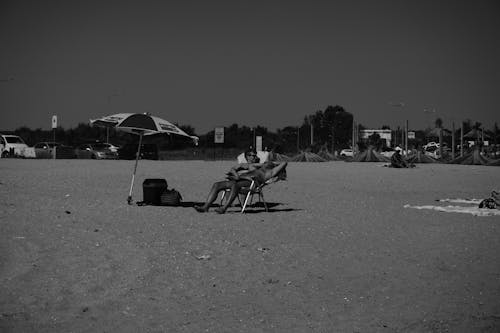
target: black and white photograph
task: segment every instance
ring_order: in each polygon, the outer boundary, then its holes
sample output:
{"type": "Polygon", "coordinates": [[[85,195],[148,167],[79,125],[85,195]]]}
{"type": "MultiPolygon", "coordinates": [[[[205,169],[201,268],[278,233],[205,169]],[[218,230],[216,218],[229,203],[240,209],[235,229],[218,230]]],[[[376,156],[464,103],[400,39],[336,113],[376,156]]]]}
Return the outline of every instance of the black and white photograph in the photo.
{"type": "Polygon", "coordinates": [[[12,333],[258,332],[437,333],[495,333],[500,331],[500,2],[492,0],[379,0],[286,0],[141,0],[3,0],[0,5],[0,331],[12,333]]]}

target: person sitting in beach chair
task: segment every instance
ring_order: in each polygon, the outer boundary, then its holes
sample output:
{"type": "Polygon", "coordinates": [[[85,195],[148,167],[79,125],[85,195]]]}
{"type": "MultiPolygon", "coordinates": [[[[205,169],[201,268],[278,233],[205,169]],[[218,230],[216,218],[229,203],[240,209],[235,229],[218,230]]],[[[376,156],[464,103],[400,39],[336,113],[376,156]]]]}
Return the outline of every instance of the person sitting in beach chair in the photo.
{"type": "MultiPolygon", "coordinates": [[[[236,178],[240,172],[247,172],[261,167],[262,165],[258,162],[257,155],[256,151],[251,148],[240,155],[243,155],[237,157],[238,164],[234,166],[226,173],[227,177],[231,176],[232,178],[236,178]]],[[[208,211],[208,207],[215,201],[219,192],[224,191],[229,191],[232,187],[233,184],[231,180],[227,179],[227,180],[214,183],[208,197],[207,202],[211,202],[206,207],[206,209],[199,209],[203,206],[195,206],[195,209],[200,212],[204,211],[208,211]],[[215,197],[212,199],[214,193],[215,197]]]]}
{"type": "Polygon", "coordinates": [[[248,195],[248,191],[252,191],[255,193],[265,185],[268,181],[286,179],[286,169],[287,163],[285,162],[278,164],[271,162],[267,162],[259,166],[242,173],[237,172],[234,167],[227,174],[227,180],[214,183],[209,193],[207,200],[203,205],[193,207],[199,212],[207,212],[214,201],[217,199],[219,192],[230,189],[229,198],[224,205],[216,209],[216,212],[223,214],[241,192],[245,191],[248,195]]]}
{"type": "Polygon", "coordinates": [[[500,209],[500,191],[493,190],[490,197],[483,200],[479,203],[479,208],[499,209],[500,209]]]}
{"type": "MultiPolygon", "coordinates": [[[[270,153],[266,150],[262,151],[257,151],[256,154],[256,161],[255,159],[254,163],[264,163],[268,161],[269,159],[270,153]]],[[[247,159],[246,158],[246,151],[245,153],[241,153],[241,154],[237,156],[237,162],[240,164],[248,163],[247,159]]],[[[249,149],[255,152],[252,148],[249,149]]]]}

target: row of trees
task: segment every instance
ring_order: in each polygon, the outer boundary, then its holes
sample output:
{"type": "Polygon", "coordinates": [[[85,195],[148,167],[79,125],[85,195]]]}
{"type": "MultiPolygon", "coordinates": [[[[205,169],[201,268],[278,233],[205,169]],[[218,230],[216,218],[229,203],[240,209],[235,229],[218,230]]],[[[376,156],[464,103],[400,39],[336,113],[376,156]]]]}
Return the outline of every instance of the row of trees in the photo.
{"type": "MultiPolygon", "coordinates": [[[[337,150],[352,146],[352,139],[354,117],[341,106],[337,105],[328,107],[323,111],[319,110],[313,114],[305,116],[300,126],[288,126],[273,132],[262,126],[258,126],[254,128],[233,124],[225,128],[225,142],[222,146],[226,148],[235,148],[243,150],[254,144],[256,136],[263,136],[263,146],[278,153],[294,153],[301,150],[309,149],[316,152],[322,149],[337,150]]],[[[108,141],[116,145],[120,145],[138,141],[136,136],[111,129],[108,131],[104,128],[95,127],[81,123],[76,128],[66,129],[59,127],[55,130],[56,141],[69,145],[75,146],[83,142],[96,141],[108,141]]],[[[157,143],[161,149],[170,150],[183,149],[192,146],[191,141],[182,137],[163,135],[145,137],[145,143],[157,143]]],[[[13,133],[20,136],[30,145],[43,141],[52,141],[54,137],[54,132],[40,129],[33,130],[27,127],[17,128],[13,133]]],[[[214,144],[214,130],[202,135],[196,134],[194,128],[188,125],[181,125],[180,128],[190,135],[196,135],[200,137],[199,145],[202,149],[207,148],[220,147],[221,144],[214,144]]],[[[416,131],[416,138],[410,141],[410,145],[416,148],[425,143],[428,138],[428,131],[416,131]]],[[[482,124],[468,120],[462,123],[464,134],[474,129],[480,130],[482,124]]],[[[354,142],[360,146],[368,144],[380,147],[383,142],[375,134],[366,142],[354,142]]],[[[493,143],[497,143],[499,136],[499,130],[496,123],[494,130],[487,133],[493,143]]],[[[402,130],[398,128],[393,131],[394,137],[401,137],[402,130]]],[[[441,128],[443,123],[441,119],[437,119],[435,124],[436,128],[441,128]]],[[[357,125],[359,130],[366,129],[362,124],[357,125]]],[[[454,132],[459,135],[460,127],[454,132]]],[[[382,129],[390,129],[388,125],[382,129]]]]}

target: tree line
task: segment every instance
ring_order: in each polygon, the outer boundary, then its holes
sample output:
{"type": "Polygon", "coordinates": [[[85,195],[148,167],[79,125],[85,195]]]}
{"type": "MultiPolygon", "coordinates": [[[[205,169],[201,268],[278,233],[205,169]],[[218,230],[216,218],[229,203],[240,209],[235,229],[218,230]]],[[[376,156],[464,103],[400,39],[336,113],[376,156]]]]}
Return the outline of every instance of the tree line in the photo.
{"type": "MultiPolygon", "coordinates": [[[[203,149],[220,147],[244,150],[254,145],[256,136],[262,136],[262,146],[277,153],[285,154],[305,150],[317,152],[323,149],[330,151],[352,147],[352,139],[354,116],[339,105],[330,106],[323,110],[319,110],[312,114],[304,116],[302,124],[298,126],[289,126],[273,131],[261,126],[254,127],[242,126],[235,123],[224,128],[224,144],[214,144],[214,130],[202,135],[197,134],[191,125],[176,125],[190,135],[196,135],[200,138],[199,147],[203,149]]],[[[30,146],[42,141],[56,141],[73,147],[83,143],[99,141],[112,143],[118,146],[128,143],[137,143],[137,136],[112,129],[96,127],[89,124],[81,123],[74,128],[66,129],[59,127],[54,130],[31,129],[25,126],[17,129],[10,133],[21,136],[30,146]]],[[[144,143],[155,143],[163,150],[181,150],[192,146],[192,141],[180,136],[160,134],[144,137],[144,143]]],[[[384,144],[378,135],[374,135],[364,141],[355,139],[355,143],[361,150],[367,145],[372,145],[379,148],[384,144]]],[[[416,148],[420,145],[424,144],[427,138],[426,131],[415,131],[415,139],[410,140],[409,144],[416,148]]],[[[481,124],[467,120],[462,123],[465,133],[475,128],[480,130],[481,124]]],[[[494,130],[487,132],[495,145],[499,136],[499,131],[496,122],[494,130]]],[[[395,138],[401,137],[402,129],[398,128],[392,131],[395,138]]],[[[438,118],[434,127],[442,127],[442,120],[438,118]]],[[[361,124],[356,124],[360,131],[366,128],[361,124]]],[[[390,129],[389,126],[384,125],[381,129],[390,129]]],[[[456,131],[460,131],[460,126],[456,131]]]]}

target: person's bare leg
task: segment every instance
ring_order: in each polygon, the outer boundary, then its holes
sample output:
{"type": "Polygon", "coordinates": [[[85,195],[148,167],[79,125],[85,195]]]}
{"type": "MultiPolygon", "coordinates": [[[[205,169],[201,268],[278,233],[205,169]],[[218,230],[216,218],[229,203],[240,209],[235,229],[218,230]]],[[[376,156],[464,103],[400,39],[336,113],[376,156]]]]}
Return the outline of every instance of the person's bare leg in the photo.
{"type": "Polygon", "coordinates": [[[228,207],[232,204],[235,199],[239,194],[240,189],[243,187],[249,187],[251,183],[250,181],[246,180],[240,180],[242,181],[234,182],[231,188],[230,195],[229,199],[226,202],[223,206],[215,209],[217,213],[222,214],[224,214],[228,207]]]}
{"type": "Polygon", "coordinates": [[[203,205],[199,206],[195,205],[194,208],[199,212],[207,212],[209,208],[212,204],[217,198],[219,192],[223,190],[231,188],[234,182],[232,181],[222,181],[214,183],[209,193],[206,201],[203,205]]]}

